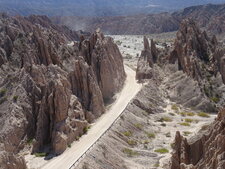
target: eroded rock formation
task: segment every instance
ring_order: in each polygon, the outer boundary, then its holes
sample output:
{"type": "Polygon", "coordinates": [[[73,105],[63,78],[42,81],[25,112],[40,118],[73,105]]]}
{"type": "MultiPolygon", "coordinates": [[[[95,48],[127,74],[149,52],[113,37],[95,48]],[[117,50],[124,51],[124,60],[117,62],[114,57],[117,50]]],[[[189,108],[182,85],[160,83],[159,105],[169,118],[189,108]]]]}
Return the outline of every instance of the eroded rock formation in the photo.
{"type": "Polygon", "coordinates": [[[174,147],[174,151],[172,155],[171,164],[170,168],[173,169],[204,169],[202,168],[222,169],[225,167],[225,163],[224,156],[225,152],[224,141],[225,137],[224,132],[225,112],[225,108],[219,112],[219,113],[217,118],[214,123],[207,127],[206,131],[201,131],[198,135],[194,137],[190,140],[188,141],[178,132],[175,139],[174,147]]]}
{"type": "Polygon", "coordinates": [[[156,63],[157,62],[158,52],[155,44],[153,40],[151,40],[151,47],[150,47],[148,39],[144,36],[143,43],[144,41],[144,49],[141,53],[140,57],[138,61],[136,73],[136,79],[140,81],[144,79],[148,79],[152,78],[153,74],[152,70],[154,63],[156,63]]]}
{"type": "Polygon", "coordinates": [[[80,44],[76,43],[71,47],[66,44],[72,40],[76,41],[79,40],[77,34],[67,28],[56,26],[46,17],[33,16],[29,17],[12,17],[2,14],[0,18],[0,38],[0,106],[0,122],[1,126],[0,133],[0,150],[8,152],[2,155],[0,161],[1,166],[13,167],[6,164],[8,159],[13,159],[12,163],[25,169],[23,160],[19,159],[17,154],[31,142],[33,146],[33,152],[43,152],[47,145],[52,153],[59,154],[63,152],[67,147],[70,144],[85,132],[87,125],[101,115],[105,110],[105,103],[114,96],[114,94],[120,90],[125,80],[125,74],[122,57],[117,46],[113,42],[111,38],[105,37],[100,31],[96,31],[89,39],[82,38],[80,44]]]}

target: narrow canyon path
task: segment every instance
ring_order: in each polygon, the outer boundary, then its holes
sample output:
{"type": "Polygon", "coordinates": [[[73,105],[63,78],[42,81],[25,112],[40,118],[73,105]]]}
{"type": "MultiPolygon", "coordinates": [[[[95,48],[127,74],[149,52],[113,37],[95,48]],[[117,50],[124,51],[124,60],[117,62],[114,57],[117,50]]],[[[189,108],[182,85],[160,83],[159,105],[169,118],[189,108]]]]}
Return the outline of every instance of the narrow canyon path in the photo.
{"type": "Polygon", "coordinates": [[[120,93],[118,95],[116,100],[111,106],[108,111],[104,114],[93,124],[91,128],[86,135],[82,136],[79,141],[75,142],[71,145],[71,148],[68,148],[63,154],[59,156],[54,158],[47,163],[43,166],[40,168],[47,169],[68,169],[72,166],[74,162],[80,158],[101,136],[113,123],[121,114],[128,104],[140,90],[141,89],[141,85],[137,83],[135,79],[135,74],[137,73],[127,66],[125,66],[125,70],[127,75],[127,78],[124,87],[120,93]]]}

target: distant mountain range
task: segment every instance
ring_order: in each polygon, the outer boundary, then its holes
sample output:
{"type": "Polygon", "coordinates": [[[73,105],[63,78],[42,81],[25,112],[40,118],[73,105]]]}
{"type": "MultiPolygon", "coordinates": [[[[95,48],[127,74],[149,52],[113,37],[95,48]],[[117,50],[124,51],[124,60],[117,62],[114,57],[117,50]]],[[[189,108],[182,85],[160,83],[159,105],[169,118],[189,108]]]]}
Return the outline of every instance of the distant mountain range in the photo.
{"type": "Polygon", "coordinates": [[[77,30],[81,29],[87,31],[92,32],[98,28],[101,28],[102,31],[107,34],[147,34],[167,32],[174,31],[178,30],[180,22],[184,19],[189,18],[193,19],[197,22],[199,26],[215,34],[225,33],[225,4],[215,5],[210,4],[206,5],[194,6],[185,8],[176,12],[170,13],[151,14],[147,14],[128,16],[121,16],[99,17],[82,17],[72,16],[56,17],[52,17],[52,19],[56,24],[66,25],[72,29],[77,30]]]}
{"type": "Polygon", "coordinates": [[[0,11],[7,12],[13,15],[17,14],[24,15],[36,14],[40,15],[59,16],[112,16],[127,15],[144,14],[164,12],[173,11],[184,8],[189,6],[196,5],[211,3],[225,3],[225,0],[166,0],[0,0],[0,11]]]}

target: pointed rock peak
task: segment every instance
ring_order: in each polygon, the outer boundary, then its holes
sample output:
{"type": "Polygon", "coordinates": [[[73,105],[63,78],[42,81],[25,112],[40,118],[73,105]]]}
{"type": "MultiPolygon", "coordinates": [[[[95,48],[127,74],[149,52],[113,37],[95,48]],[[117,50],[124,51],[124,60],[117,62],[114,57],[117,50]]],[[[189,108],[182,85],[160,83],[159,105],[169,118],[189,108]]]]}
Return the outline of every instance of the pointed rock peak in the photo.
{"type": "Polygon", "coordinates": [[[143,40],[144,44],[144,50],[150,50],[150,47],[149,42],[146,36],[145,35],[143,40]]]}

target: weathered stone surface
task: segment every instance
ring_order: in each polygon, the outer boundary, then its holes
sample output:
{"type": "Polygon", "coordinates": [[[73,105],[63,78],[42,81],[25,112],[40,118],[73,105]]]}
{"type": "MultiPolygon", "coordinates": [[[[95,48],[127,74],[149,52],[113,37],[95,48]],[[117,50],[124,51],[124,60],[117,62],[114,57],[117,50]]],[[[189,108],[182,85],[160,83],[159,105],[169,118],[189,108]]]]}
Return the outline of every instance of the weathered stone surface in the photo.
{"type": "Polygon", "coordinates": [[[212,169],[217,168],[221,169],[225,167],[225,163],[224,156],[225,153],[224,138],[225,140],[224,131],[225,111],[224,109],[219,112],[219,113],[217,118],[214,123],[213,123],[208,127],[206,131],[203,131],[193,138],[187,143],[185,138],[179,134],[177,134],[175,141],[175,146],[174,151],[172,155],[170,168],[173,169],[187,169],[192,168],[190,169],[214,168],[212,169]],[[182,145],[181,142],[186,142],[182,145]]]}
{"type": "Polygon", "coordinates": [[[152,68],[153,68],[154,63],[156,63],[157,62],[158,52],[155,44],[153,40],[151,40],[151,49],[150,47],[148,39],[144,36],[144,49],[141,53],[141,55],[138,61],[136,73],[136,79],[140,81],[141,80],[145,79],[149,79],[152,78],[153,74],[152,68]]]}
{"type": "MultiPolygon", "coordinates": [[[[27,146],[28,139],[33,147],[33,153],[45,151],[47,145],[51,153],[58,154],[62,153],[73,141],[84,133],[88,123],[93,121],[105,111],[104,101],[112,98],[121,88],[124,83],[126,75],[124,70],[122,57],[117,47],[111,38],[106,38],[99,30],[88,39],[83,39],[79,44],[75,43],[73,47],[66,44],[72,40],[78,40],[77,34],[67,28],[56,26],[50,22],[49,18],[42,16],[18,17],[10,17],[4,14],[0,18],[0,26],[4,28],[0,30],[0,115],[0,124],[2,127],[0,130],[0,141],[3,145],[2,151],[12,154],[10,156],[17,165],[17,159],[13,157],[18,155],[20,151],[27,146]]],[[[14,167],[4,163],[8,160],[1,160],[0,165],[6,165],[9,169],[14,167]]],[[[20,163],[25,168],[19,159],[18,168],[20,163]]]]}

